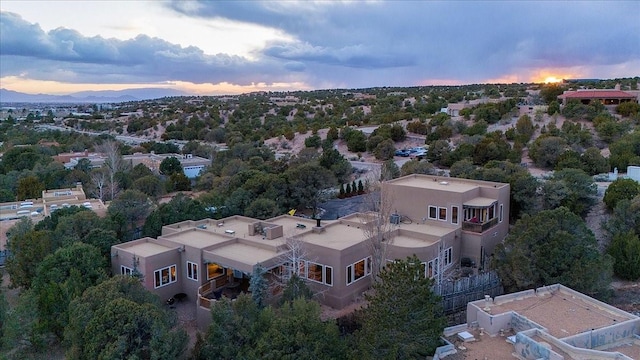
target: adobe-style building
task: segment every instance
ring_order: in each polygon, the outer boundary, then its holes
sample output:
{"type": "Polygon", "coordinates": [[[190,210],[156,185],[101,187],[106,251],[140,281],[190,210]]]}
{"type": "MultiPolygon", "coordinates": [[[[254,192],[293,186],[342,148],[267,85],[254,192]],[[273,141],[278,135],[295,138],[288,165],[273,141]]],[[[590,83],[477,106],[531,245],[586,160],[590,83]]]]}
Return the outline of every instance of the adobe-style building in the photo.
{"type": "Polygon", "coordinates": [[[24,200],[24,201],[0,203],[0,220],[18,219],[24,216],[31,217],[34,221],[38,221],[49,215],[50,216],[52,212],[58,209],[73,206],[84,207],[93,211],[100,217],[106,216],[107,208],[103,202],[99,199],[88,198],[79,182],[75,187],[71,188],[43,190],[41,198],[24,200]]]}
{"type": "Polygon", "coordinates": [[[590,104],[593,101],[597,101],[606,106],[611,105],[618,105],[625,102],[637,102],[638,100],[637,95],[625,92],[618,89],[611,89],[599,90],[587,89],[583,90],[582,89],[575,91],[566,91],[557,97],[561,104],[566,105],[569,100],[577,100],[586,105],[590,104]]]}
{"type": "MultiPolygon", "coordinates": [[[[192,179],[198,176],[205,167],[212,163],[209,159],[204,158],[190,154],[176,154],[172,153],[162,154],[151,153],[137,153],[129,155],[123,155],[121,159],[132,167],[142,163],[152,171],[157,173],[163,160],[174,156],[180,163],[184,173],[187,178],[192,179]]],[[[105,154],[93,153],[89,153],[85,151],[80,153],[65,153],[57,155],[54,159],[64,162],[65,168],[70,169],[75,167],[81,159],[88,159],[93,169],[102,167],[106,159],[105,154]]]]}
{"type": "Polygon", "coordinates": [[[616,359],[625,360],[640,359],[640,317],[634,315],[592,298],[560,284],[503,295],[467,303],[467,323],[444,329],[448,344],[437,349],[435,358],[441,359],[452,353],[461,352],[465,358],[478,359],[509,359],[513,358],[530,360],[593,359],[616,359]]]}
{"type": "MultiPolygon", "coordinates": [[[[198,322],[202,329],[210,320],[209,311],[210,303],[221,296],[234,296],[239,291],[247,291],[250,277],[258,264],[267,270],[266,277],[274,284],[273,291],[294,272],[300,275],[319,296],[319,301],[334,308],[343,308],[358,298],[370,287],[373,262],[366,231],[375,217],[370,213],[356,213],[334,220],[315,220],[285,215],[263,221],[240,216],[234,216],[219,220],[185,221],[163,227],[161,236],[156,239],[144,238],[112,246],[112,270],[114,274],[131,274],[137,271],[142,275],[145,287],[166,299],[179,295],[198,302],[198,322]]],[[[392,202],[385,234],[387,241],[386,262],[415,255],[423,261],[425,276],[440,279],[460,266],[461,261],[480,270],[484,267],[496,244],[503,240],[508,230],[509,184],[423,175],[410,175],[384,183],[382,190],[385,198],[392,202]]]]}

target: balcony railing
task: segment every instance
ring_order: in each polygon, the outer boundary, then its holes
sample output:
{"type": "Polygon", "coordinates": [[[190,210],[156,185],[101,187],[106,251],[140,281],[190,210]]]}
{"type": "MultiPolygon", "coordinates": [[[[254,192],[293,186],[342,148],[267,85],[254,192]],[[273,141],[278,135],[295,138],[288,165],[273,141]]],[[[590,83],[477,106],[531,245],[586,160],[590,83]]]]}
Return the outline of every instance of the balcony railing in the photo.
{"type": "Polygon", "coordinates": [[[467,231],[478,233],[482,233],[495,226],[498,222],[498,218],[497,217],[493,219],[492,219],[487,222],[481,223],[474,222],[470,222],[466,221],[462,223],[462,230],[467,231]]]}

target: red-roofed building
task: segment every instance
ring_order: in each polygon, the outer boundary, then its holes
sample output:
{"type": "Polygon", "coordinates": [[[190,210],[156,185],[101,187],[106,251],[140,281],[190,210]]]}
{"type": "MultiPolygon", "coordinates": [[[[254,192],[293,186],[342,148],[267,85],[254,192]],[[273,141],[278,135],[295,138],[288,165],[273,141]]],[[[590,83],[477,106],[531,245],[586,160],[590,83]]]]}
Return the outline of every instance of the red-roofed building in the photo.
{"type": "Polygon", "coordinates": [[[638,101],[637,96],[620,90],[589,90],[567,91],[557,97],[565,106],[569,100],[577,100],[584,104],[588,104],[592,101],[598,101],[605,105],[617,105],[621,103],[631,101],[636,102],[638,101]]]}

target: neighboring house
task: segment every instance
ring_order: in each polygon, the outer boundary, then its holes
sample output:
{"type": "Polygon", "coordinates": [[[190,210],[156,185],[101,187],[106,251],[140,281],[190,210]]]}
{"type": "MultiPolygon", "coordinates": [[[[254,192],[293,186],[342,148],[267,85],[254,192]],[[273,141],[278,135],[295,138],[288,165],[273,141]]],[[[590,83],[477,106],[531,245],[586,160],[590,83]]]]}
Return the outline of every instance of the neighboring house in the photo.
{"type": "Polygon", "coordinates": [[[79,206],[84,207],[93,211],[100,217],[106,216],[107,208],[103,202],[99,199],[88,199],[85,194],[81,184],[77,184],[75,188],[55,189],[42,191],[42,197],[37,199],[32,199],[16,202],[0,203],[0,220],[11,219],[16,219],[25,216],[31,217],[34,221],[38,221],[49,215],[54,211],[58,209],[73,206],[79,206]]]}
{"type": "Polygon", "coordinates": [[[438,349],[436,358],[441,358],[449,354],[461,352],[465,358],[518,359],[616,359],[625,360],[640,359],[640,317],[634,315],[592,298],[562,285],[557,284],[500,296],[471,302],[467,304],[467,323],[445,329],[444,335],[453,340],[449,344],[438,349]]]}
{"type": "MultiPolygon", "coordinates": [[[[319,301],[334,308],[344,308],[362,295],[371,285],[372,257],[364,230],[372,216],[360,213],[329,221],[312,220],[286,215],[264,221],[240,216],[234,216],[219,220],[186,221],[164,226],[158,239],[146,238],[112,246],[112,269],[114,274],[130,274],[136,271],[142,274],[145,287],[166,299],[181,293],[198,302],[198,325],[204,329],[210,320],[209,305],[225,291],[247,290],[250,277],[258,263],[267,270],[267,277],[273,282],[287,279],[293,267],[319,296],[319,301]],[[292,267],[292,260],[299,263],[292,267]]],[[[497,243],[503,240],[508,231],[509,184],[422,175],[410,175],[384,183],[383,190],[393,202],[389,223],[387,262],[416,254],[424,263],[425,276],[441,280],[444,275],[459,267],[462,259],[482,269],[497,243]]]]}
{"type": "MultiPolygon", "coordinates": [[[[130,155],[123,155],[121,160],[133,167],[139,164],[143,164],[155,173],[159,172],[160,165],[165,158],[174,157],[178,159],[183,169],[184,174],[190,179],[197,177],[203,170],[207,166],[212,162],[208,159],[190,154],[185,155],[169,153],[165,154],[145,153],[137,153],[130,155]]],[[[107,158],[102,154],[91,153],[83,152],[85,153],[67,154],[62,154],[58,155],[58,159],[69,159],[64,164],[66,169],[71,169],[75,167],[81,159],[87,159],[90,161],[92,168],[101,168],[107,158]]]]}
{"type": "Polygon", "coordinates": [[[597,101],[606,106],[609,105],[617,105],[626,102],[637,102],[638,100],[637,95],[636,95],[619,90],[608,89],[606,90],[588,90],[566,91],[557,97],[562,104],[566,105],[569,100],[577,100],[584,104],[588,105],[593,101],[597,101]]]}

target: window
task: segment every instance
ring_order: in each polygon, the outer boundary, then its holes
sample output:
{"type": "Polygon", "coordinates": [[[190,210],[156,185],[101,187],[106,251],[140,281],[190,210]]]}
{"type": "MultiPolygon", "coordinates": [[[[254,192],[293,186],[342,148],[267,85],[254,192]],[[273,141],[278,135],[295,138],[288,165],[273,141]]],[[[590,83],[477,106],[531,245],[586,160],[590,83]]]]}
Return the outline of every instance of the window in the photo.
{"type": "Polygon", "coordinates": [[[133,269],[125,266],[123,265],[121,265],[121,274],[124,275],[132,275],[133,271],[133,269]]]}
{"type": "Polygon", "coordinates": [[[207,280],[211,280],[212,279],[223,275],[227,273],[226,268],[225,268],[215,263],[208,263],[207,266],[207,280]]]}
{"type": "Polygon", "coordinates": [[[452,221],[451,219],[452,224],[458,224],[458,215],[459,207],[457,206],[452,206],[452,221]]]}
{"type": "MultiPolygon", "coordinates": [[[[320,283],[332,286],[332,267],[312,262],[306,262],[306,267],[307,271],[306,278],[309,280],[320,283]]],[[[303,272],[301,276],[306,276],[303,272]]]]}
{"type": "Polygon", "coordinates": [[[177,281],[177,274],[176,265],[171,265],[171,266],[154,271],[154,287],[157,288],[162,287],[168,285],[177,281]]]}
{"type": "Polygon", "coordinates": [[[502,222],[503,220],[503,204],[500,204],[499,211],[499,222],[502,222]]]}
{"type": "Polygon", "coordinates": [[[187,278],[192,280],[197,281],[198,279],[198,264],[191,262],[187,261],[187,278]]]}
{"type": "Polygon", "coordinates": [[[452,262],[452,248],[450,247],[444,251],[444,254],[443,265],[446,266],[450,265],[452,262]]]}
{"type": "Polygon", "coordinates": [[[438,272],[438,258],[436,258],[428,262],[425,276],[429,278],[433,278],[437,276],[438,272]]]}
{"type": "Polygon", "coordinates": [[[437,207],[433,206],[429,206],[429,219],[437,219],[437,207]]]}
{"type": "Polygon", "coordinates": [[[347,275],[347,286],[354,282],[370,274],[371,272],[371,257],[368,257],[346,267],[347,275]]]}
{"type": "Polygon", "coordinates": [[[447,217],[447,208],[441,208],[443,207],[437,209],[439,209],[439,217],[438,219],[442,221],[446,221],[447,217]]]}

